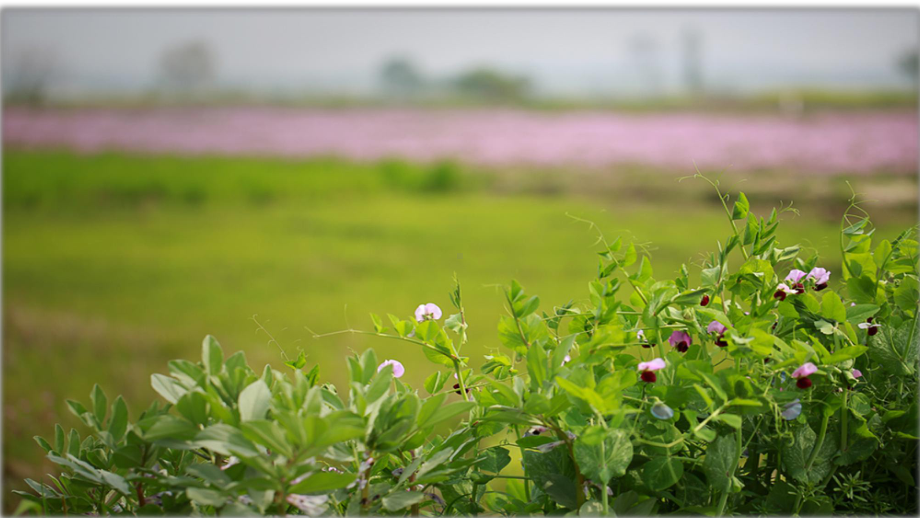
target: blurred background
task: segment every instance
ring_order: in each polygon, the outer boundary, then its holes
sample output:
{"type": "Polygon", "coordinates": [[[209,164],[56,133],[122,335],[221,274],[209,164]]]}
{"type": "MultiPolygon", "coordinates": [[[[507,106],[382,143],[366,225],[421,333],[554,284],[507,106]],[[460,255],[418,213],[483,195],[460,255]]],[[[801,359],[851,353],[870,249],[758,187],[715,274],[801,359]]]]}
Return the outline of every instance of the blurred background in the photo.
{"type": "Polygon", "coordinates": [[[343,382],[342,357],[370,346],[407,366],[406,380],[418,387],[433,367],[408,345],[345,335],[316,340],[306,328],[321,332],[369,326],[368,311],[408,318],[419,303],[434,302],[447,310],[453,272],[463,282],[474,366],[499,345],[495,331],[503,300],[496,286],[517,279],[548,308],[569,301],[583,302],[596,268],[594,230],[568,216],[594,221],[610,240],[620,235],[650,249],[657,278],[671,278],[683,262],[692,268],[730,232],[715,194],[698,180],[678,180],[698,170],[720,176],[727,189],[743,188],[760,214],[792,201],[800,214],[784,213],[780,243],[804,242],[840,279],[836,234],[852,188],[861,193],[881,235],[891,237],[917,221],[918,113],[918,19],[916,10],[404,10],[216,10],[8,9],[2,11],[3,158],[3,448],[4,510],[11,510],[10,490],[50,469],[32,436],[52,434],[54,422],[77,427],[63,399],[86,399],[93,383],[127,398],[134,418],[155,396],[148,379],[172,358],[198,359],[202,336],[214,333],[228,352],[244,349],[252,364],[285,368],[261,324],[291,356],[305,350],[310,364],[321,363],[325,381],[343,382]]]}

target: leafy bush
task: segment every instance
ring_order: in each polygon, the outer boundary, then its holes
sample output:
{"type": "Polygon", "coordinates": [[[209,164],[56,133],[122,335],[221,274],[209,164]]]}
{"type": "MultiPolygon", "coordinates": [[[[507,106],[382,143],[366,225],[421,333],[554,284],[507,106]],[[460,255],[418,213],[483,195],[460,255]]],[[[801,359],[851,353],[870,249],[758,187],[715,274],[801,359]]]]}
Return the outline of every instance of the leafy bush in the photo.
{"type": "Polygon", "coordinates": [[[918,289],[916,228],[874,244],[871,222],[854,202],[842,219],[840,241],[843,268],[836,291],[818,258],[797,246],[781,247],[774,238],[779,213],[757,219],[742,193],[730,208],[714,183],[733,231],[692,277],[685,265],[674,280],[655,281],[649,257],[634,245],[603,239],[596,278],[589,283],[587,301],[539,311],[541,301],[514,282],[505,291],[508,312],[497,325],[504,352],[489,355],[477,373],[462,354],[468,330],[459,283],[449,295],[456,313],[446,317],[435,304],[421,304],[411,319],[372,317],[373,331],[342,331],[398,339],[417,346],[434,366],[423,387],[414,388],[399,380],[406,369],[396,360],[379,361],[372,349],[348,359],[349,384],[341,388],[322,382],[318,365],[307,370],[305,355],[285,362],[290,371],[250,369],[241,351],[226,358],[214,337],[204,338],[201,361],[171,360],[168,375],[153,374],[152,386],[162,398],[132,421],[120,396],[111,404],[97,386],[88,406],[69,400],[68,405],[89,429],[87,436],[56,426],[53,440],[35,439],[62,472],[43,483],[29,480],[19,512],[142,514],[472,515],[479,514],[747,514],[916,513],[918,289]]]}

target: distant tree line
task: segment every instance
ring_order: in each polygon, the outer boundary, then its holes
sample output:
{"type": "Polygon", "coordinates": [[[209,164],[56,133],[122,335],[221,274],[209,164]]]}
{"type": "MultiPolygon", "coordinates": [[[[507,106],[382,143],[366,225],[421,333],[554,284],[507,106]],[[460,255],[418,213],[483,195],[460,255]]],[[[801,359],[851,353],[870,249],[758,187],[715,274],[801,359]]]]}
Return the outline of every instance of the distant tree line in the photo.
{"type": "Polygon", "coordinates": [[[512,74],[493,67],[481,66],[465,70],[454,76],[440,79],[426,77],[409,58],[399,56],[389,59],[380,68],[379,77],[381,93],[389,100],[408,101],[428,98],[449,97],[478,102],[495,103],[513,103],[527,99],[531,93],[531,80],[525,76],[512,74]]]}

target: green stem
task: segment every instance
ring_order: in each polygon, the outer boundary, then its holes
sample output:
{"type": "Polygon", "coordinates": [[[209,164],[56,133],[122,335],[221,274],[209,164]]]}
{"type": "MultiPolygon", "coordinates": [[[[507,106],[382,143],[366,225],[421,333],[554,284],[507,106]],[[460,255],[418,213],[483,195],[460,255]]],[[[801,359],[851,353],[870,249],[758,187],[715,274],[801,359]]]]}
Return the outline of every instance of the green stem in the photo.
{"type": "Polygon", "coordinates": [[[750,257],[742,244],[742,240],[734,221],[732,217],[732,213],[729,209],[725,201],[725,197],[719,188],[718,185],[704,176],[698,175],[711,184],[716,191],[722,204],[735,236],[738,240],[738,247],[741,251],[746,261],[750,257]]]}
{"type": "Polygon", "coordinates": [[[467,401],[470,401],[470,396],[467,392],[465,382],[462,375],[460,371],[459,362],[455,360],[454,363],[455,370],[459,383],[462,397],[467,401]]]}
{"type": "Polygon", "coordinates": [[[840,450],[845,453],[848,449],[848,433],[847,429],[848,425],[848,389],[844,389],[843,394],[843,404],[840,410],[841,431],[840,450]]]}
{"type": "Polygon", "coordinates": [[[716,516],[723,516],[727,502],[728,497],[732,489],[731,484],[733,484],[732,480],[737,469],[743,451],[742,446],[742,428],[740,427],[735,431],[736,438],[737,456],[729,475],[730,486],[726,490],[722,492],[716,513],[716,516]]]}
{"type": "Polygon", "coordinates": [[[820,427],[818,436],[813,449],[809,456],[805,466],[805,471],[806,473],[810,471],[815,460],[816,460],[818,453],[823,445],[827,430],[829,418],[830,416],[826,413],[824,413],[820,427]]]}
{"type": "Polygon", "coordinates": [[[605,483],[601,489],[602,496],[602,500],[603,516],[607,516],[609,513],[609,507],[607,487],[605,483]]]}

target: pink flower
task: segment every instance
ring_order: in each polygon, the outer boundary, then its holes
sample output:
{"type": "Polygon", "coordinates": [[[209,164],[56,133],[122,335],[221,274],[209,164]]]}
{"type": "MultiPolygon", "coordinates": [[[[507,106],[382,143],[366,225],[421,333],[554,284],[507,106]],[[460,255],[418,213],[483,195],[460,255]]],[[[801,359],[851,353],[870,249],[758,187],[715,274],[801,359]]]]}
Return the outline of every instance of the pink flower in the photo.
{"type": "Polygon", "coordinates": [[[860,370],[856,369],[853,369],[851,375],[852,373],[853,378],[859,378],[863,376],[863,375],[860,370]]]}
{"type": "Polygon", "coordinates": [[[722,334],[728,329],[718,321],[714,320],[707,326],[707,333],[715,333],[722,334]]]}
{"type": "Polygon", "coordinates": [[[392,365],[392,373],[395,378],[399,378],[403,376],[405,372],[404,366],[400,362],[396,360],[389,359],[385,361],[378,366],[377,373],[384,369],[388,365],[392,365]]]}
{"type": "Polygon", "coordinates": [[[687,351],[692,342],[690,335],[684,331],[674,331],[670,336],[668,340],[671,346],[675,348],[680,352],[683,353],[687,351]]]}
{"type": "Polygon", "coordinates": [[[786,282],[790,282],[793,284],[798,283],[806,274],[803,270],[793,269],[788,274],[785,279],[786,282]]]}
{"type": "Polygon", "coordinates": [[[437,320],[441,318],[443,312],[436,304],[430,303],[419,305],[415,311],[415,317],[418,322],[422,322],[425,320],[430,319],[437,320]]]}
{"type": "Polygon", "coordinates": [[[656,358],[648,362],[643,362],[638,365],[638,369],[640,372],[640,379],[647,383],[653,383],[658,379],[654,372],[663,369],[667,366],[662,358],[656,358]]]}
{"type": "Polygon", "coordinates": [[[641,362],[638,366],[638,370],[641,372],[652,372],[663,369],[667,366],[664,360],[660,358],[656,358],[648,362],[641,362]]]}
{"type": "Polygon", "coordinates": [[[792,377],[797,379],[807,377],[817,372],[817,368],[812,362],[807,362],[799,367],[792,373],[792,377]]]}
{"type": "Polygon", "coordinates": [[[827,287],[827,284],[829,280],[831,273],[825,269],[816,267],[811,270],[807,275],[807,279],[813,279],[815,283],[815,290],[819,291],[827,287]]]}

